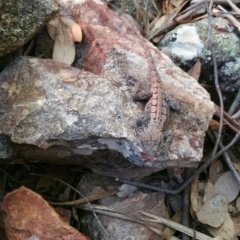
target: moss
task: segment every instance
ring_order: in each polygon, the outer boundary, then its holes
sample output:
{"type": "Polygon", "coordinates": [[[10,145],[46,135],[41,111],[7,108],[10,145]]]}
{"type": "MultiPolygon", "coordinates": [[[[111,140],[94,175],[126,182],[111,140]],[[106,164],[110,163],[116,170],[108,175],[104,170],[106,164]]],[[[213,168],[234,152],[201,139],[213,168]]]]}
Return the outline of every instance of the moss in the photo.
{"type": "MultiPolygon", "coordinates": [[[[235,57],[239,56],[240,52],[240,49],[236,41],[233,37],[230,36],[231,33],[219,33],[214,29],[217,25],[217,19],[214,19],[213,22],[213,28],[212,26],[213,32],[213,37],[216,54],[217,58],[223,56],[227,55],[230,57],[235,57]],[[228,44],[225,43],[227,42],[228,44]]],[[[211,55],[210,44],[208,34],[208,26],[206,22],[201,22],[196,23],[198,33],[201,39],[205,44],[205,46],[200,56],[204,59],[211,60],[211,55]]]]}

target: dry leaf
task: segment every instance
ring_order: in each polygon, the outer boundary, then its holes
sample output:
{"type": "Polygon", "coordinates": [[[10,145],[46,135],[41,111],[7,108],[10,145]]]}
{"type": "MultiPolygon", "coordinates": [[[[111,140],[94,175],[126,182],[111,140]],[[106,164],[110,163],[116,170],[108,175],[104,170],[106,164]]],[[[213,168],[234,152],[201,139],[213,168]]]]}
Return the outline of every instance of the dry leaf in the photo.
{"type": "Polygon", "coordinates": [[[238,215],[236,217],[232,217],[232,220],[233,222],[236,235],[236,236],[240,236],[240,215],[238,211],[238,215]]]}
{"type": "Polygon", "coordinates": [[[82,38],[82,32],[80,27],[77,23],[70,19],[62,17],[62,18],[58,16],[50,21],[47,25],[48,30],[50,37],[54,40],[53,59],[54,60],[65,63],[71,65],[74,60],[75,56],[75,49],[74,42],[76,41],[81,42],[82,38]]]}
{"type": "Polygon", "coordinates": [[[218,195],[215,195],[211,198],[206,201],[200,210],[196,213],[198,221],[204,224],[208,224],[208,225],[216,228],[221,226],[225,220],[228,209],[227,201],[227,197],[221,194],[216,194],[218,195]]]}
{"type": "Polygon", "coordinates": [[[60,22],[57,28],[54,41],[53,55],[52,59],[57,61],[71,65],[73,63],[75,56],[75,48],[72,34],[69,28],[68,28],[61,23],[60,22]]]}
{"type": "MultiPolygon", "coordinates": [[[[156,23],[149,33],[149,38],[151,38],[151,36],[155,36],[159,33],[161,34],[163,32],[167,29],[172,27],[176,25],[176,23],[172,21],[173,14],[169,15],[170,14],[165,14],[167,15],[162,16],[156,23]]],[[[154,37],[153,42],[157,42],[158,41],[158,37],[154,37]]]]}
{"type": "Polygon", "coordinates": [[[206,229],[214,236],[220,236],[227,240],[228,239],[230,240],[235,235],[235,231],[233,223],[229,214],[227,212],[225,220],[221,227],[216,229],[216,228],[211,227],[207,226],[206,225],[206,229]]]}
{"type": "Polygon", "coordinates": [[[191,201],[190,212],[191,215],[194,220],[197,220],[196,216],[196,212],[202,207],[203,203],[203,197],[198,194],[199,191],[198,186],[199,180],[198,182],[198,177],[192,182],[191,186],[190,201],[191,201]]]}
{"type": "Polygon", "coordinates": [[[238,197],[236,201],[236,207],[240,213],[240,197],[238,197]]]}
{"type": "Polygon", "coordinates": [[[170,12],[173,11],[176,7],[174,5],[170,4],[168,7],[168,11],[166,12],[170,12]]]}
{"type": "Polygon", "coordinates": [[[213,119],[212,119],[209,124],[209,126],[211,129],[212,130],[217,130],[218,129],[220,124],[219,123],[219,122],[213,119]]]}
{"type": "Polygon", "coordinates": [[[192,68],[188,71],[188,75],[192,77],[196,80],[198,81],[201,73],[201,63],[199,57],[197,61],[192,68]]]}
{"type": "Polygon", "coordinates": [[[233,163],[234,166],[236,170],[240,173],[240,164],[236,163],[233,163]]]}
{"type": "Polygon", "coordinates": [[[201,210],[201,208],[203,204],[203,196],[199,195],[199,189],[201,186],[199,183],[198,178],[197,178],[192,182],[191,187],[191,207],[194,213],[195,212],[196,213],[200,208],[201,210]]]}
{"type": "Polygon", "coordinates": [[[235,217],[239,215],[239,211],[238,210],[234,205],[235,204],[231,203],[228,205],[228,213],[229,213],[231,217],[235,217]]]}
{"type": "MultiPolygon", "coordinates": [[[[187,0],[181,4],[176,8],[167,14],[161,17],[156,23],[151,30],[147,36],[148,39],[150,39],[154,38],[153,41],[153,42],[157,42],[158,38],[155,39],[156,35],[157,36],[164,33],[170,29],[178,25],[177,16],[181,10],[189,1],[190,0],[187,0]]],[[[182,20],[184,19],[179,19],[182,20]]]]}
{"type": "Polygon", "coordinates": [[[74,42],[81,42],[82,40],[82,31],[80,26],[74,21],[70,19],[62,17],[61,18],[58,16],[51,20],[47,25],[48,32],[50,36],[53,40],[55,40],[56,32],[59,24],[62,23],[67,28],[69,28],[72,33],[73,38],[74,42]]]}
{"type": "Polygon", "coordinates": [[[162,10],[163,14],[165,14],[169,13],[170,9],[169,8],[169,0],[164,0],[166,1],[161,1],[162,3],[162,10]]]}
{"type": "Polygon", "coordinates": [[[217,161],[212,161],[214,162],[210,165],[209,170],[209,180],[214,186],[218,178],[222,175],[223,171],[223,166],[221,161],[219,160],[215,160],[217,161]]]}
{"type": "Polygon", "coordinates": [[[212,197],[213,191],[213,184],[209,181],[208,181],[205,187],[205,191],[204,195],[203,202],[205,202],[212,197]]]}
{"type": "Polygon", "coordinates": [[[240,188],[240,186],[238,182],[234,176],[231,171],[228,171],[221,175],[221,176],[217,181],[214,186],[213,194],[222,194],[227,197],[228,201],[228,203],[234,200],[238,195],[240,188]]]}
{"type": "Polygon", "coordinates": [[[180,5],[185,1],[187,0],[171,0],[171,4],[176,7],[178,7],[180,5]]]}

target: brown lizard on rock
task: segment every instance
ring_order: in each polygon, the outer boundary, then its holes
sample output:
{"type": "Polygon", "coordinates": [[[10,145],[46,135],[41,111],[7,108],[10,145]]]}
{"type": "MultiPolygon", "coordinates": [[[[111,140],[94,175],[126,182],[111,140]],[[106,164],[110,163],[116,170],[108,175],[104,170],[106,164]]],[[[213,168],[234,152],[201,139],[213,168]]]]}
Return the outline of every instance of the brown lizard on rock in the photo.
{"type": "MultiPolygon", "coordinates": [[[[141,143],[143,147],[143,151],[144,157],[148,160],[153,160],[157,153],[163,139],[165,129],[168,123],[169,108],[167,103],[165,99],[160,77],[158,73],[151,54],[149,49],[145,41],[146,41],[142,36],[139,31],[136,31],[139,38],[142,39],[144,51],[147,59],[150,78],[151,88],[151,96],[145,107],[144,116],[136,121],[137,130],[139,133],[141,143]],[[140,125],[141,131],[138,129],[140,125]]],[[[138,82],[134,87],[133,91],[133,95],[134,99],[144,99],[141,95],[140,97],[136,95],[139,87],[141,87],[138,82]]]]}

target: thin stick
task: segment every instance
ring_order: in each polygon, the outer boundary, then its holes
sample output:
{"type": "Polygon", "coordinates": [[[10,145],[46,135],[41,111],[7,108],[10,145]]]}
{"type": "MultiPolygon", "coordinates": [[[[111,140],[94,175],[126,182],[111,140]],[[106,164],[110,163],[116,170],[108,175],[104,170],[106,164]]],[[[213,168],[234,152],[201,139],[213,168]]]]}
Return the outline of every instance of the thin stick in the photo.
{"type": "Polygon", "coordinates": [[[121,13],[122,14],[125,12],[126,2],[125,0],[121,0],[121,11],[120,9],[121,13]]]}
{"type": "MultiPolygon", "coordinates": [[[[146,219],[142,218],[141,219],[143,220],[137,219],[127,214],[117,211],[119,210],[112,209],[108,209],[104,206],[98,205],[94,205],[93,203],[93,207],[96,212],[101,213],[105,215],[119,218],[124,219],[142,224],[154,232],[161,236],[163,234],[160,230],[153,227],[149,226],[149,222],[155,222],[163,224],[179,231],[187,234],[190,236],[194,237],[195,234],[197,238],[197,239],[204,240],[209,240],[214,239],[202,233],[195,231],[192,229],[167,219],[162,218],[142,211],[138,211],[142,214],[151,218],[146,219]]],[[[77,207],[89,211],[88,206],[84,205],[81,205],[77,207]]],[[[173,237],[175,238],[173,239],[179,239],[177,238],[173,237]]]]}
{"type": "Polygon", "coordinates": [[[172,228],[177,229],[177,230],[185,233],[192,237],[196,236],[196,239],[207,240],[214,239],[210,237],[202,233],[201,233],[189,228],[177,223],[171,221],[167,219],[165,219],[161,217],[156,216],[152,214],[147,213],[142,211],[138,211],[141,213],[146,216],[151,217],[149,218],[140,218],[143,220],[151,222],[155,222],[164,224],[172,228]]]}
{"type": "MultiPolygon", "coordinates": [[[[224,110],[224,118],[223,120],[225,125],[226,125],[236,133],[239,131],[240,131],[240,123],[237,121],[227,113],[224,110]]],[[[219,117],[220,115],[220,107],[215,104],[215,110],[216,110],[214,114],[214,115],[219,117]]]]}
{"type": "Polygon", "coordinates": [[[240,14],[240,10],[231,0],[227,0],[230,7],[238,14],[240,14]]]}
{"type": "Polygon", "coordinates": [[[146,2],[147,6],[147,8],[145,14],[145,20],[144,33],[146,37],[149,31],[149,21],[148,14],[149,4],[149,0],[147,0],[147,4],[146,2]]]}
{"type": "MultiPolygon", "coordinates": [[[[218,137],[217,137],[213,152],[212,153],[213,156],[217,151],[222,133],[223,125],[223,101],[222,94],[220,88],[218,77],[218,73],[216,57],[216,53],[214,45],[213,35],[212,30],[212,18],[211,13],[206,0],[205,0],[205,4],[208,16],[208,31],[210,46],[213,60],[214,72],[214,77],[216,90],[218,94],[220,105],[220,123],[218,131],[218,137]]],[[[212,5],[211,2],[210,5],[212,5]]]]}
{"type": "MultiPolygon", "coordinates": [[[[240,185],[240,176],[238,172],[233,165],[231,160],[227,151],[223,153],[223,157],[225,162],[231,171],[238,182],[240,185]]],[[[220,147],[222,150],[223,146],[223,145],[221,141],[220,142],[220,147]]],[[[213,133],[215,136],[216,138],[216,133],[213,133]]]]}
{"type": "MultiPolygon", "coordinates": [[[[182,209],[183,207],[182,223],[184,226],[189,227],[189,218],[190,200],[190,186],[187,186],[184,190],[183,200],[183,204],[182,209]]],[[[193,169],[190,169],[186,168],[185,171],[185,179],[187,179],[192,175],[193,171],[193,169]]],[[[189,240],[190,238],[189,236],[183,233],[182,238],[182,240],[189,240]]]]}

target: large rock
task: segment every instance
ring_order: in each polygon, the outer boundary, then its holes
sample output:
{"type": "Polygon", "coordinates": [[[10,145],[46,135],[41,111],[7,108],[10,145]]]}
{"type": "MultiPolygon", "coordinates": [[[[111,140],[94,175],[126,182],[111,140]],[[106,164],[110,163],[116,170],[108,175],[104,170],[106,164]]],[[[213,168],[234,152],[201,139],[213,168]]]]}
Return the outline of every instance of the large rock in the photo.
{"type": "Polygon", "coordinates": [[[210,100],[209,95],[196,81],[174,65],[168,57],[161,53],[151,44],[147,43],[153,57],[158,72],[161,78],[165,94],[179,104],[179,111],[171,111],[168,129],[173,132],[173,139],[168,149],[161,148],[153,161],[148,161],[144,156],[138,134],[135,129],[135,121],[143,113],[145,104],[133,100],[132,95],[133,84],[140,80],[146,89],[150,89],[147,60],[142,46],[142,42],[128,26],[115,14],[105,6],[89,0],[76,6],[76,19],[83,28],[84,40],[82,44],[77,47],[78,56],[75,65],[80,68],[84,67],[86,71],[75,68],[50,60],[22,57],[7,68],[0,76],[0,133],[9,136],[10,140],[14,142],[26,159],[32,160],[82,164],[100,174],[132,178],[144,176],[167,167],[188,167],[197,166],[202,157],[203,141],[210,120],[214,111],[213,104],[210,100]],[[111,22],[105,20],[104,15],[112,18],[111,22]],[[94,24],[83,22],[88,20],[94,24]],[[117,28],[121,21],[121,28],[117,28]]]}
{"type": "Polygon", "coordinates": [[[0,8],[1,15],[0,28],[0,57],[12,52],[26,43],[45,25],[45,23],[55,15],[58,9],[57,5],[54,1],[50,0],[46,0],[24,1],[15,1],[10,0],[6,1],[1,1],[0,8]]]}
{"type": "Polygon", "coordinates": [[[2,203],[1,209],[4,214],[2,219],[5,231],[7,236],[9,240],[41,239],[52,239],[75,240],[87,240],[91,239],[79,232],[74,228],[67,224],[41,196],[30,190],[24,187],[15,190],[5,196],[2,203]]]}
{"type": "MultiPolygon", "coordinates": [[[[204,79],[204,83],[208,85],[214,85],[214,72],[212,55],[209,43],[208,28],[209,28],[207,19],[202,20],[197,22],[184,24],[168,32],[161,40],[158,45],[160,50],[171,58],[176,64],[185,69],[189,69],[196,62],[196,58],[200,58],[202,66],[202,75],[204,79]]],[[[223,92],[237,92],[240,85],[239,75],[240,67],[240,57],[239,38],[237,35],[238,29],[235,27],[226,19],[220,17],[212,19],[212,32],[214,40],[214,44],[218,69],[219,83],[223,92]]]]}

